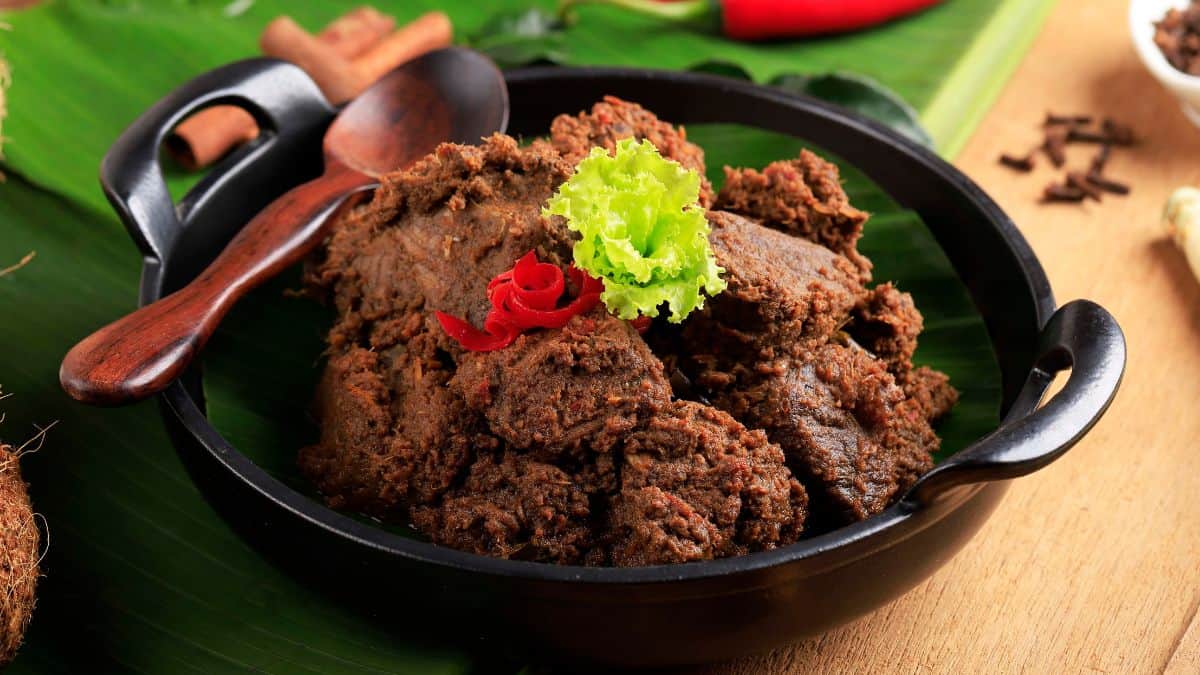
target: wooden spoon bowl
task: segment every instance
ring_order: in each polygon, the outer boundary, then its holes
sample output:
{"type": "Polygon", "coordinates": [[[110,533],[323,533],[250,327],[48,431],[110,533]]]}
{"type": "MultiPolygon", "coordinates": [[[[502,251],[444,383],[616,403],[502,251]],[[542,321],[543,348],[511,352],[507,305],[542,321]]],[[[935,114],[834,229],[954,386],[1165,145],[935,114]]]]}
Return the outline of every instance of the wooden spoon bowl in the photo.
{"type": "Polygon", "coordinates": [[[185,287],[96,331],[69,351],[60,367],[60,382],[65,391],[76,400],[97,405],[120,405],[138,401],[159,392],[181,375],[232,306],[250,290],[299,261],[324,239],[330,217],[350,196],[375,186],[378,175],[404,168],[430,153],[442,142],[471,143],[505,128],[508,118],[508,96],[503,76],[488,59],[468,49],[452,48],[432,52],[389,73],[344,108],[327,130],[323,144],[324,174],[291,190],[263,209],[234,238],[206,270],[185,287]]]}

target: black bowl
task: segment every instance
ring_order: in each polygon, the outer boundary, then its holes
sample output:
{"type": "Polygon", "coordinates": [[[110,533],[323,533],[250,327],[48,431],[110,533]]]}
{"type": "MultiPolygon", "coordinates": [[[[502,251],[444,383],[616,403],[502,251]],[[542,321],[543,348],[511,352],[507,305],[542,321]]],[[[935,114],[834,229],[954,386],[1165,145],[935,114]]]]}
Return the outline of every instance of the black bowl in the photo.
{"type": "MultiPolygon", "coordinates": [[[[939,464],[893,507],[873,518],[778,550],[701,563],[628,569],[569,567],[482,557],[406,538],[343,515],[284,485],[231,446],[207,420],[198,366],[160,396],[163,417],[178,451],[211,503],[252,542],[284,564],[394,613],[438,614],[460,623],[469,617],[559,656],[622,664],[674,664],[718,660],[766,650],[840,625],[901,595],[946,562],[981,526],[1005,492],[1005,480],[1035,471],[1064,453],[1092,427],[1116,394],[1126,360],[1123,334],[1107,311],[1088,301],[1071,302],[1057,311],[1045,274],[1016,227],[976,185],[934,154],[882,126],[818,101],[739,81],[701,74],[623,69],[534,68],[507,73],[512,109],[511,134],[541,135],[555,114],[583,109],[606,93],[634,100],[676,123],[736,123],[809,138],[857,166],[903,206],[917,211],[944,249],[986,321],[1003,377],[1003,421],[997,430],[939,464]],[[1072,369],[1063,390],[1039,410],[1038,405],[1056,371],[1072,369]]],[[[140,300],[147,304],[191,280],[246,221],[277,194],[319,173],[321,135],[334,113],[310,80],[296,67],[268,59],[233,64],[199,77],[158,103],[127,130],[110,151],[101,169],[104,188],[145,255],[140,300]],[[239,104],[253,113],[266,131],[259,141],[233,154],[175,206],[170,202],[157,161],[158,148],[171,127],[197,108],[218,103],[239,104]]]]}

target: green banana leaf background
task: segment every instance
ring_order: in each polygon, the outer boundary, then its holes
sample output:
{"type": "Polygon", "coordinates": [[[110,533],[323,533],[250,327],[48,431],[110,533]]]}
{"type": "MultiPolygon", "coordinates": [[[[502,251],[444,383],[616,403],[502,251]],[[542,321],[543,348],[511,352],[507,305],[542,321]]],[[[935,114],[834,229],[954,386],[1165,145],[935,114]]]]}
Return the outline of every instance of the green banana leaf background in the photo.
{"type": "MultiPolygon", "coordinates": [[[[36,508],[45,515],[50,533],[39,602],[28,640],[10,672],[386,672],[445,673],[518,671],[526,662],[493,645],[463,644],[398,633],[274,569],[217,517],[192,485],[166,438],[154,402],[105,411],[72,404],[57,387],[57,363],[75,340],[134,307],[140,258],[95,182],[99,160],[111,142],[140,112],[191,76],[232,60],[255,55],[256,36],[269,18],[286,12],[313,31],[356,3],[352,2],[59,1],[1,16],[0,51],[11,67],[0,201],[0,267],[35,250],[32,262],[0,279],[0,383],[8,394],[3,438],[17,442],[57,419],[45,448],[23,461],[36,508]]],[[[760,82],[785,73],[853,72],[877,79],[912,103],[943,155],[953,156],[1027,45],[1050,3],[1045,0],[949,0],[945,5],[885,27],[839,38],[746,45],[601,7],[583,7],[565,39],[569,62],[683,68],[705,61],[734,62],[760,82]]],[[[312,436],[302,416],[314,380],[325,317],[323,309],[281,293],[293,281],[285,277],[259,290],[235,311],[211,345],[205,362],[210,414],[227,439],[300,490],[309,490],[293,469],[295,450],[312,436]]],[[[850,166],[843,169],[853,203],[874,213],[861,247],[876,262],[876,279],[892,279],[914,294],[928,321],[917,360],[947,371],[963,392],[963,401],[941,428],[948,454],[995,426],[999,376],[981,320],[920,219],[901,210],[850,166]]],[[[796,153],[800,142],[736,127],[707,126],[688,129],[709,154],[711,178],[719,182],[721,164],[757,166],[796,153]]],[[[442,3],[426,0],[376,5],[403,20],[440,5],[453,17],[458,35],[470,35],[498,12],[526,7],[529,2],[442,3]]],[[[170,172],[176,195],[193,178],[170,172]]]]}

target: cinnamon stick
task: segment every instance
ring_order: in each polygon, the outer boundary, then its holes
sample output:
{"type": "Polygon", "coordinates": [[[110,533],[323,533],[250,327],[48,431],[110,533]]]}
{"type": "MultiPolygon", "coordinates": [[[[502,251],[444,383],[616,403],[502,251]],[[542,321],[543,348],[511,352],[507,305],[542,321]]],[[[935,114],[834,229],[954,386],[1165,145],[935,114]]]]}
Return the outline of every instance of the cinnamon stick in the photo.
{"type": "Polygon", "coordinates": [[[318,40],[327,44],[342,58],[355,59],[369,50],[395,29],[395,19],[383,14],[369,6],[361,6],[337,18],[318,34],[318,40]]]}
{"type": "MultiPolygon", "coordinates": [[[[233,148],[257,137],[258,129],[253,117],[239,106],[216,106],[199,112],[181,123],[167,140],[166,149],[184,169],[193,170],[210,165],[233,148]]],[[[318,39],[343,58],[352,58],[363,54],[385,37],[394,28],[394,20],[365,5],[350,11],[331,22],[319,35],[318,39]]]]}
{"type": "Polygon", "coordinates": [[[311,76],[331,103],[341,103],[354,97],[361,89],[360,77],[348,59],[343,58],[329,45],[310,34],[289,17],[281,16],[271,21],[263,31],[259,44],[263,55],[284,59],[298,66],[311,76]]]}
{"type": "MultiPolygon", "coordinates": [[[[448,17],[439,12],[431,12],[392,33],[395,20],[367,5],[346,13],[330,24],[315,39],[289,18],[281,17],[271,22],[261,35],[260,44],[264,54],[294,62],[310,75],[329,99],[336,103],[341,103],[355,96],[381,76],[402,63],[428,51],[450,45],[452,33],[448,17]]],[[[252,116],[236,106],[217,106],[200,112],[179,125],[167,142],[166,148],[184,168],[191,170],[210,165],[233,148],[256,137],[258,132],[252,116]]]]}
{"type": "Polygon", "coordinates": [[[233,148],[255,138],[259,134],[255,119],[247,112],[238,106],[214,106],[200,111],[180,123],[166,139],[164,146],[168,153],[185,169],[191,171],[210,165],[233,148]]]}
{"type": "Polygon", "coordinates": [[[397,30],[364,53],[353,61],[354,67],[366,82],[364,89],[400,64],[408,61],[433,50],[449,46],[452,42],[453,32],[451,21],[444,12],[434,11],[423,15],[397,30]]]}

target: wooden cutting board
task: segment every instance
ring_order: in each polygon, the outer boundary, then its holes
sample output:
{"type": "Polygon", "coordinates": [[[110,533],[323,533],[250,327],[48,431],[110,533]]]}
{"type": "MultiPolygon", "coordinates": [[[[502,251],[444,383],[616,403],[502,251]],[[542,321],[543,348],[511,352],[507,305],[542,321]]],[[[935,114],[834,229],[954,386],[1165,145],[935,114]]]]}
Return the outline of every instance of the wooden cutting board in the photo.
{"type": "MultiPolygon", "coordinates": [[[[1159,219],[1164,200],[1177,185],[1200,185],[1200,130],[1187,123],[1173,99],[1144,71],[1130,43],[1123,0],[1063,0],[1055,9],[1033,47],[956,162],[1012,215],[1044,264],[1060,303],[1080,296],[1100,302],[1120,320],[1130,347],[1124,386],[1106,417],[1081,444],[1058,462],[1032,476],[1014,481],[1004,502],[974,540],[939,573],[899,601],[839,631],[762,657],[711,668],[720,673],[804,672],[1067,673],[1200,673],[1200,289],[1178,251],[1164,238],[1159,219]],[[1039,140],[1039,121],[1046,110],[1107,115],[1132,123],[1144,138],[1136,148],[1114,153],[1108,173],[1135,185],[1132,196],[1081,205],[1038,205],[1039,191],[1056,173],[1043,165],[1032,175],[1017,175],[995,163],[1000,152],[1022,152],[1039,140]]],[[[1093,149],[1071,147],[1070,163],[1084,166],[1093,149]]]]}

